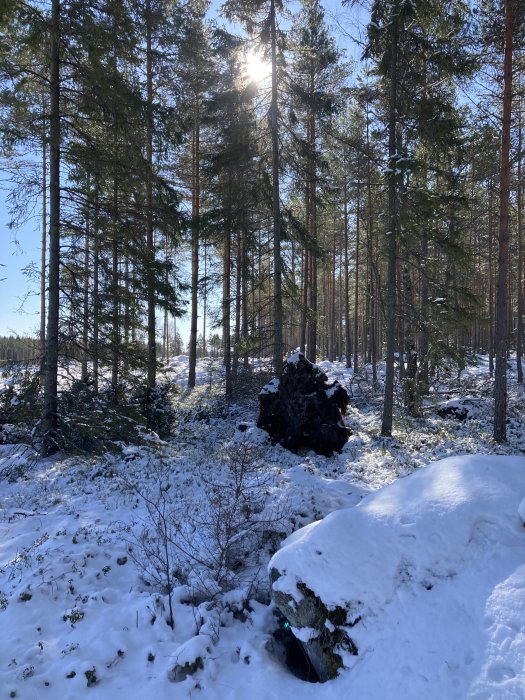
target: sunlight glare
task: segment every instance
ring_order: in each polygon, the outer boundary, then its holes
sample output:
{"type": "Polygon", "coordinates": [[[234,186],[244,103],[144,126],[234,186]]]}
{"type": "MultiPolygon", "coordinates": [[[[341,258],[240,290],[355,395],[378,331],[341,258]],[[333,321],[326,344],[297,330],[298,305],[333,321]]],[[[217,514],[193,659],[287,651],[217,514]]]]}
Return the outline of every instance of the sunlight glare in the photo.
{"type": "Polygon", "coordinates": [[[261,52],[251,49],[245,53],[244,68],[246,78],[250,81],[259,84],[268,79],[271,73],[271,65],[269,61],[265,60],[261,53],[261,52]]]}

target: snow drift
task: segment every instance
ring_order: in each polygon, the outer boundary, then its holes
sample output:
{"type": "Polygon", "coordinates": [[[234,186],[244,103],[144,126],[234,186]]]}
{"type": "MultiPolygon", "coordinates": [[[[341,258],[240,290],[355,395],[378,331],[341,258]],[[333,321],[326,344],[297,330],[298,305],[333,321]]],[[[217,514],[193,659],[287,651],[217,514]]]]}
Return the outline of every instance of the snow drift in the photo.
{"type": "MultiPolygon", "coordinates": [[[[475,689],[504,684],[507,698],[522,697],[524,679],[525,635],[525,530],[518,509],[525,493],[525,457],[463,456],[439,461],[370,495],[354,508],[337,511],[291,535],[270,562],[274,598],[296,628],[301,624],[297,614],[309,598],[321,611],[318,627],[299,631],[307,649],[313,639],[314,656],[319,653],[319,637],[332,634],[339,666],[352,667],[352,691],[358,696],[361,689],[370,700],[370,673],[377,679],[375,696],[384,698],[393,679],[407,689],[394,697],[428,697],[429,688],[439,685],[447,698],[488,697],[475,689]],[[514,664],[509,664],[508,649],[513,649],[514,664]],[[401,656],[396,649],[401,643],[405,647],[401,656]],[[499,657],[505,648],[505,663],[499,657]],[[402,655],[403,667],[397,665],[402,655]]],[[[328,663],[328,674],[333,676],[333,664],[328,663]]]]}

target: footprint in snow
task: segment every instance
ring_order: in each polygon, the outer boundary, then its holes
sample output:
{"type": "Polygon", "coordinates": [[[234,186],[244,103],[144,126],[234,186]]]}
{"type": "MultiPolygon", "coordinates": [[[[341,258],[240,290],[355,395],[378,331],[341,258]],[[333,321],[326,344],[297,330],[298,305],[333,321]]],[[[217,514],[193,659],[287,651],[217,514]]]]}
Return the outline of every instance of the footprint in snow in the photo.
{"type": "Polygon", "coordinates": [[[487,677],[491,680],[497,683],[501,683],[513,678],[515,678],[516,674],[514,670],[510,667],[499,664],[495,664],[488,668],[487,677]]]}

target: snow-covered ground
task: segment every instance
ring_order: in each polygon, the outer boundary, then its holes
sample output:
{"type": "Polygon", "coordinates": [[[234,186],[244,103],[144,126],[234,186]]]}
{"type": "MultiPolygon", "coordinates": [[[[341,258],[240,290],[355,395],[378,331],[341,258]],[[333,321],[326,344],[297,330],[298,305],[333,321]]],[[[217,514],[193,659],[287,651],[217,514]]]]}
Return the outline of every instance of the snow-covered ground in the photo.
{"type": "MultiPolygon", "coordinates": [[[[323,369],[349,386],[353,395],[346,422],[354,431],[343,453],[330,458],[313,455],[297,456],[265,441],[264,435],[249,423],[255,418],[255,402],[226,408],[213,398],[213,386],[220,376],[220,368],[204,360],[198,370],[202,386],[185,399],[174,438],[99,458],[37,459],[28,446],[0,445],[0,699],[13,697],[31,700],[185,698],[270,700],[284,698],[408,700],[463,698],[490,700],[525,698],[525,529],[521,525],[525,509],[525,464],[524,396],[510,383],[509,444],[497,447],[491,440],[490,397],[484,395],[473,418],[463,422],[439,417],[429,400],[422,419],[409,419],[400,412],[395,419],[396,440],[384,441],[379,434],[381,401],[365,379],[358,379],[340,363],[322,363],[323,369]],[[267,563],[281,540],[297,529],[332,512],[360,504],[359,528],[347,538],[358,537],[360,555],[385,553],[385,566],[394,556],[389,541],[403,542],[413,576],[378,575],[367,584],[374,601],[386,591],[379,617],[356,642],[364,650],[336,680],[320,685],[300,681],[266,649],[277,623],[272,605],[267,603],[267,563]],[[264,469],[249,471],[246,483],[253,493],[252,505],[264,498],[264,511],[254,507],[254,533],[244,531],[244,550],[265,524],[263,545],[241,553],[246,559],[221,578],[222,593],[215,584],[219,565],[212,528],[229,489],[233,463],[245,444],[257,444],[255,459],[264,469]],[[393,508],[384,545],[375,534],[371,513],[377,503],[387,503],[393,508]],[[166,525],[169,571],[163,572],[162,554],[147,548],[155,529],[166,525]],[[451,519],[447,499],[430,498],[443,490],[473,506],[451,519]],[[461,458],[420,471],[421,466],[442,458],[479,453],[517,457],[493,457],[487,462],[461,458]],[[417,528],[428,504],[435,503],[434,519],[443,522],[443,528],[417,528]],[[177,575],[172,598],[174,626],[170,627],[166,577],[177,575]],[[432,555],[437,566],[431,588],[420,585],[432,555]],[[468,532],[472,535],[468,557],[456,558],[468,532]],[[244,434],[234,430],[241,420],[249,422],[244,434]],[[384,491],[377,490],[417,470],[384,491]],[[437,576],[448,566],[450,575],[437,576]]],[[[476,396],[488,385],[485,358],[466,372],[465,394],[476,396]]],[[[167,375],[183,383],[188,361],[183,356],[172,361],[167,375]]],[[[438,387],[440,402],[457,399],[450,382],[438,387]]]]}

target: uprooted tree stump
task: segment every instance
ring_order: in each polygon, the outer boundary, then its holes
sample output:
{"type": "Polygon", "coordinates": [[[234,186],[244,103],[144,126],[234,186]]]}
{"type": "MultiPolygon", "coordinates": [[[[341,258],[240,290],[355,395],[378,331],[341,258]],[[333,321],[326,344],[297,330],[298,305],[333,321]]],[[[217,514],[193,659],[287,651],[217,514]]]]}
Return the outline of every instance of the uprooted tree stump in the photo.
{"type": "Polygon", "coordinates": [[[267,431],[273,441],[294,452],[307,448],[313,449],[316,453],[329,456],[334,452],[340,452],[347,440],[350,432],[343,422],[343,417],[349,402],[348,392],[337,381],[329,382],[325,373],[306,359],[302,353],[296,353],[287,360],[280,379],[274,379],[262,389],[259,395],[260,408],[256,426],[267,431]]]}

